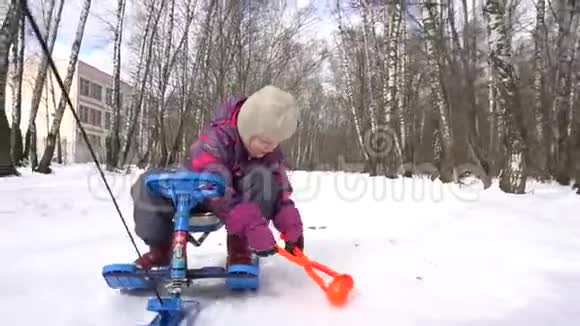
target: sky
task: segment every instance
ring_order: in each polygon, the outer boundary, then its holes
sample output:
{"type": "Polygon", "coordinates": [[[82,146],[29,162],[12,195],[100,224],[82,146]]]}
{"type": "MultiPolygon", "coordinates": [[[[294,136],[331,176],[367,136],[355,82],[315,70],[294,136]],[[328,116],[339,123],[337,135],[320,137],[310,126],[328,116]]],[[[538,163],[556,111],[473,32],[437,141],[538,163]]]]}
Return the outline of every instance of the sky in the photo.
{"type": "MultiPolygon", "coordinates": [[[[80,52],[80,60],[108,73],[112,73],[113,37],[113,28],[116,19],[117,0],[92,0],[91,7],[80,52]]],[[[289,14],[296,10],[314,4],[318,18],[315,25],[311,29],[316,37],[333,42],[333,34],[337,29],[337,20],[333,13],[336,7],[336,0],[269,0],[273,1],[284,1],[289,14]]],[[[83,0],[65,0],[59,31],[53,54],[54,58],[66,61],[69,57],[71,47],[78,23],[83,0]]],[[[132,66],[130,60],[126,54],[130,52],[127,43],[130,34],[134,33],[135,18],[133,16],[136,6],[140,4],[142,0],[127,0],[125,24],[125,33],[122,48],[122,79],[128,79],[128,68],[132,66]]],[[[345,22],[352,25],[360,23],[360,17],[356,11],[347,9],[347,3],[351,0],[342,0],[342,9],[346,9],[345,22]]],[[[32,6],[37,7],[35,16],[38,23],[42,24],[42,17],[39,10],[41,3],[47,0],[29,0],[32,6]]],[[[529,6],[525,5],[520,6],[520,10],[524,15],[534,13],[533,4],[529,6]]],[[[458,19],[457,23],[461,25],[460,2],[456,0],[457,4],[458,19]]],[[[38,43],[30,36],[28,42],[38,43]]],[[[467,5],[472,5],[470,0],[467,5]]]]}
{"type": "MultiPolygon", "coordinates": [[[[113,65],[112,61],[113,49],[113,31],[109,29],[114,26],[116,19],[117,0],[92,0],[91,6],[80,51],[79,59],[108,73],[112,72],[113,65]]],[[[83,0],[65,1],[57,38],[53,52],[53,58],[68,61],[73,40],[75,35],[83,0]]],[[[329,6],[334,2],[321,0],[315,2],[319,18],[313,28],[316,32],[317,36],[323,38],[330,38],[336,27],[336,23],[332,21],[329,12],[329,6]]],[[[127,45],[128,35],[135,32],[131,28],[135,19],[133,15],[136,6],[140,0],[127,0],[125,27],[125,33],[122,48],[122,69],[126,78],[127,69],[131,64],[123,53],[128,53],[129,49],[127,45]]],[[[290,13],[296,9],[303,8],[311,4],[312,0],[288,0],[286,5],[290,13]]],[[[42,1],[37,0],[35,18],[38,24],[42,26],[42,17],[40,13],[40,6],[42,1]]],[[[28,41],[38,44],[31,36],[28,41]]]]}
{"type": "MultiPolygon", "coordinates": [[[[112,72],[113,38],[112,28],[116,21],[117,0],[92,0],[91,6],[80,51],[80,59],[108,73],[112,72]]],[[[315,23],[311,28],[313,36],[333,42],[333,35],[337,30],[337,21],[333,12],[336,7],[336,0],[285,0],[286,17],[290,17],[292,13],[299,9],[312,5],[315,7],[317,18],[315,23]]],[[[82,0],[65,1],[61,22],[53,54],[54,58],[62,60],[68,60],[73,39],[76,31],[82,4],[82,0]]],[[[127,78],[127,69],[131,64],[128,59],[123,53],[128,53],[129,49],[127,45],[128,36],[135,31],[131,28],[135,20],[133,13],[140,0],[127,0],[125,27],[122,49],[122,67],[123,75],[127,78]]],[[[347,24],[357,24],[361,21],[358,12],[348,8],[346,3],[351,1],[341,0],[345,3],[340,5],[346,12],[343,18],[347,24]]],[[[40,13],[40,5],[44,0],[37,0],[31,3],[36,3],[37,7],[35,17],[38,23],[42,24],[42,17],[40,13]]],[[[35,40],[28,40],[37,44],[35,40]]]]}
{"type": "MultiPolygon", "coordinates": [[[[113,37],[113,30],[109,29],[116,23],[116,16],[117,0],[92,0],[91,6],[86,24],[83,38],[80,50],[79,59],[95,67],[108,73],[112,73],[113,37]]],[[[72,44],[76,31],[83,1],[79,0],[69,1],[65,0],[59,29],[53,52],[53,57],[58,60],[68,60],[69,58],[72,44]]],[[[133,11],[135,0],[127,0],[126,16],[125,24],[131,27],[132,19],[131,12],[133,11]]],[[[35,17],[37,24],[42,25],[42,17],[37,11],[35,17]]],[[[127,53],[128,49],[126,39],[124,39],[122,52],[127,53]]],[[[29,42],[34,42],[38,44],[36,40],[29,38],[29,42]]],[[[127,62],[123,62],[125,69],[128,64],[127,62]]],[[[126,29],[130,32],[130,27],[126,29]]]]}

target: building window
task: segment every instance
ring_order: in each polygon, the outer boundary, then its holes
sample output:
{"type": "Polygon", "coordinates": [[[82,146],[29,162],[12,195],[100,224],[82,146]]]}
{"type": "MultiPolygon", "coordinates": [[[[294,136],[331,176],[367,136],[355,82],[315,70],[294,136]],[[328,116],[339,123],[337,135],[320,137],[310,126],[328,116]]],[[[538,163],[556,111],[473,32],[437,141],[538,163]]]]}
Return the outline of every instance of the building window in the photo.
{"type": "Polygon", "coordinates": [[[97,147],[97,148],[101,147],[101,137],[97,136],[98,135],[88,134],[90,142],[93,147],[97,147]]]}
{"type": "MultiPolygon", "coordinates": [[[[98,127],[102,127],[103,125],[103,120],[102,122],[103,115],[101,111],[96,109],[91,108],[83,105],[81,105],[79,111],[81,122],[86,123],[90,125],[98,127]]],[[[105,124],[107,123],[106,121],[105,124]]]]}
{"type": "Polygon", "coordinates": [[[86,107],[87,106],[80,105],[79,110],[79,114],[81,122],[86,123],[88,123],[88,116],[90,108],[86,107]]]}
{"type": "Polygon", "coordinates": [[[96,126],[101,127],[103,126],[102,119],[102,112],[98,110],[96,110],[95,125],[96,126]]]}
{"type": "Polygon", "coordinates": [[[88,80],[81,78],[80,81],[80,91],[81,95],[85,96],[89,96],[90,92],[90,83],[88,80]]]}
{"type": "MultiPolygon", "coordinates": [[[[89,133],[87,133],[87,136],[90,144],[93,148],[97,148],[101,146],[101,137],[97,135],[89,133]]],[[[84,144],[85,142],[82,134],[79,130],[77,133],[77,143],[80,144],[84,144]]]]}
{"type": "Polygon", "coordinates": [[[113,89],[109,88],[107,88],[106,91],[106,104],[111,105],[112,107],[113,103],[113,89]]]}
{"type": "MultiPolygon", "coordinates": [[[[109,106],[114,107],[115,105],[114,93],[112,88],[106,88],[105,101],[109,106]]],[[[119,94],[120,102],[120,106],[122,109],[123,105],[123,93],[120,92],[119,94]]]]}
{"type": "Polygon", "coordinates": [[[99,101],[103,100],[102,99],[102,86],[99,85],[95,83],[91,83],[91,90],[90,97],[99,101]]]}
{"type": "Polygon", "coordinates": [[[94,109],[90,109],[89,118],[89,119],[88,123],[94,126],[100,127],[102,126],[101,117],[101,111],[94,109]]]}
{"type": "Polygon", "coordinates": [[[80,88],[80,94],[83,96],[89,97],[99,101],[103,101],[102,100],[103,93],[102,95],[103,88],[102,86],[98,84],[82,78],[80,80],[81,85],[80,88]]]}
{"type": "Polygon", "coordinates": [[[94,123],[94,119],[95,113],[94,115],[95,110],[91,109],[89,109],[89,111],[88,124],[93,125],[94,123]]]}
{"type": "Polygon", "coordinates": [[[111,114],[109,112],[105,112],[105,129],[107,130],[111,130],[111,114]]]}

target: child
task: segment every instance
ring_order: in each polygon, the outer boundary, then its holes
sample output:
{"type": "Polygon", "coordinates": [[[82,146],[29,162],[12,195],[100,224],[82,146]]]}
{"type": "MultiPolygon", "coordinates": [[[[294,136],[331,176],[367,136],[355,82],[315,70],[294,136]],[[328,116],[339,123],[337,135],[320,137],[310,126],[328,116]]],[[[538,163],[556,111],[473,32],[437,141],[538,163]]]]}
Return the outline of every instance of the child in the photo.
{"type": "MultiPolygon", "coordinates": [[[[287,250],[291,252],[295,246],[304,250],[303,227],[300,214],[290,197],[292,190],[285,169],[284,157],[279,146],[280,142],[289,139],[296,131],[299,115],[299,109],[295,99],[292,95],[273,86],[265,86],[247,98],[234,99],[226,102],[214,117],[206,129],[191,146],[189,156],[184,163],[185,168],[197,172],[219,173],[225,178],[227,187],[226,194],[220,197],[206,198],[200,205],[200,210],[213,212],[224,223],[227,233],[227,264],[251,264],[251,251],[263,257],[275,254],[275,239],[268,223],[272,221],[276,229],[285,234],[287,250]]],[[[135,262],[141,268],[164,266],[170,264],[173,227],[172,219],[174,211],[172,203],[149,192],[143,185],[143,178],[154,170],[142,174],[131,190],[134,206],[135,229],[138,236],[150,247],[150,251],[135,262]]]]}

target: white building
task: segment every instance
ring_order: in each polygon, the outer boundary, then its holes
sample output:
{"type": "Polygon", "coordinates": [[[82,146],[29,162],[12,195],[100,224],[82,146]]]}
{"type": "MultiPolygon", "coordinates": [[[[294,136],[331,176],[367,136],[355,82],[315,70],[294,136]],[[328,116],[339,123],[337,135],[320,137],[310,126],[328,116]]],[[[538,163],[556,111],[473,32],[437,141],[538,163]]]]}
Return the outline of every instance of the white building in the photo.
{"type": "MultiPolygon", "coordinates": [[[[104,163],[105,155],[105,139],[111,128],[110,121],[112,110],[113,81],[112,76],[84,62],[79,59],[69,93],[70,98],[86,132],[92,146],[100,161],[104,163]]],[[[40,159],[44,151],[47,135],[50,130],[53,120],[62,93],[54,75],[49,67],[41,99],[36,117],[37,143],[37,152],[40,159]]],[[[74,118],[69,105],[67,104],[60,126],[60,135],[63,163],[87,162],[92,160],[90,153],[74,118]]],[[[25,63],[22,88],[22,103],[21,130],[24,138],[29,125],[30,111],[33,89],[39,62],[29,62],[25,63]]],[[[130,85],[121,81],[121,90],[122,116],[130,103],[132,89],[130,85]]],[[[6,90],[6,110],[9,124],[12,120],[12,90],[8,79],[6,90]]],[[[55,60],[57,68],[63,81],[66,79],[68,60],[55,60]]],[[[56,160],[56,150],[54,157],[56,160]]]]}

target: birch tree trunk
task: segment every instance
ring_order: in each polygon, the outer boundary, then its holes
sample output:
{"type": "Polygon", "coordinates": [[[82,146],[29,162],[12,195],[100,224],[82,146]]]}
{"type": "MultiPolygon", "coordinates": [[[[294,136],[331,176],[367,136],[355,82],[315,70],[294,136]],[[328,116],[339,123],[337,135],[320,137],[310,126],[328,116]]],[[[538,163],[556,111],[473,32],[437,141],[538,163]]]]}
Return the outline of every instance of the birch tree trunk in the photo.
{"type": "MultiPolygon", "coordinates": [[[[580,117],[579,108],[577,104],[578,98],[578,87],[580,87],[580,73],[578,70],[580,67],[580,60],[577,60],[577,63],[572,71],[575,72],[572,78],[572,85],[569,98],[568,108],[569,112],[568,123],[568,134],[567,149],[568,151],[567,156],[568,160],[567,165],[567,170],[573,181],[573,186],[576,187],[580,186],[580,117]]],[[[577,37],[576,41],[575,52],[576,56],[578,56],[580,52],[580,26],[579,26],[576,33],[577,37]]]]}
{"type": "Polygon", "coordinates": [[[162,167],[166,165],[168,152],[166,134],[165,121],[165,117],[167,106],[166,95],[170,75],[178,49],[172,54],[173,39],[175,20],[175,0],[171,0],[169,4],[170,5],[167,30],[166,34],[164,38],[165,44],[161,44],[157,43],[157,46],[161,45],[162,56],[158,58],[161,65],[159,73],[160,73],[160,78],[158,88],[158,96],[161,102],[158,116],[160,129],[159,146],[159,159],[157,166],[162,167]]]}
{"type": "Polygon", "coordinates": [[[361,9],[361,15],[363,23],[362,29],[363,35],[363,50],[365,58],[366,77],[366,87],[368,92],[366,97],[369,99],[369,110],[371,125],[371,132],[377,132],[376,105],[376,101],[373,95],[373,91],[372,76],[373,76],[371,67],[372,67],[371,57],[369,51],[371,47],[369,43],[369,34],[372,28],[370,25],[368,11],[368,5],[367,0],[359,0],[359,5],[361,9]]]}
{"type": "Polygon", "coordinates": [[[391,0],[385,0],[383,5],[384,47],[383,69],[384,71],[383,78],[383,97],[384,105],[385,125],[390,126],[393,120],[393,115],[394,113],[392,107],[393,98],[392,89],[390,83],[393,77],[389,74],[395,75],[390,67],[391,57],[391,36],[390,29],[392,28],[391,23],[391,18],[389,14],[389,10],[391,7],[391,0]]]}
{"type": "Polygon", "coordinates": [[[10,128],[6,115],[5,106],[5,93],[9,64],[8,60],[10,47],[17,32],[18,24],[18,4],[17,0],[12,0],[5,17],[0,16],[0,105],[0,177],[14,175],[19,175],[11,159],[10,128]]]}
{"type": "Polygon", "coordinates": [[[109,135],[107,138],[107,170],[112,171],[118,167],[120,148],[120,134],[121,112],[120,83],[121,52],[121,48],[123,33],[123,26],[126,2],[125,0],[119,0],[117,10],[117,23],[114,34],[113,67],[113,97],[112,101],[113,105],[113,112],[109,125],[112,127],[109,135]]]}
{"type": "Polygon", "coordinates": [[[356,134],[359,144],[365,159],[368,162],[370,158],[367,147],[364,142],[360,124],[360,120],[357,114],[353,94],[353,85],[350,67],[346,49],[347,44],[346,41],[346,37],[342,21],[342,11],[340,7],[340,0],[337,0],[336,5],[337,6],[338,20],[339,38],[342,44],[339,48],[341,55],[341,61],[342,71],[345,81],[345,91],[344,95],[346,104],[350,109],[352,116],[356,134]]]}
{"type": "Polygon", "coordinates": [[[506,147],[507,153],[500,179],[500,187],[504,192],[520,194],[525,193],[525,188],[527,176],[526,171],[524,132],[522,126],[521,105],[516,83],[516,79],[511,57],[510,47],[507,43],[511,41],[506,20],[506,0],[487,0],[485,9],[489,18],[490,37],[491,47],[490,55],[495,79],[497,80],[497,104],[500,112],[505,112],[506,132],[506,147]]]}
{"type": "MultiPolygon", "coordinates": [[[[399,78],[398,79],[397,99],[398,105],[400,144],[401,144],[401,164],[413,161],[412,157],[413,145],[412,137],[410,137],[414,129],[412,125],[409,121],[413,121],[416,110],[415,108],[409,105],[410,82],[412,78],[409,72],[408,64],[409,64],[407,49],[408,36],[406,20],[401,19],[400,31],[399,31],[398,62],[397,66],[399,78]]],[[[405,12],[405,7],[401,4],[401,12],[405,12]]]]}
{"type": "MultiPolygon", "coordinates": [[[[401,142],[397,133],[393,127],[393,115],[397,114],[400,130],[404,130],[404,124],[403,108],[398,106],[398,101],[399,93],[403,91],[397,89],[398,83],[398,79],[404,78],[398,75],[398,59],[400,30],[402,7],[401,1],[398,0],[391,4],[384,2],[384,25],[389,26],[387,35],[385,33],[385,52],[384,63],[386,80],[384,80],[383,94],[385,103],[385,126],[389,132],[390,148],[389,152],[382,155],[385,159],[385,176],[391,178],[396,177],[400,172],[399,168],[403,165],[401,142]],[[393,12],[389,16],[389,11],[393,12]]],[[[404,137],[404,132],[400,134],[404,137]]]]}
{"type": "Polygon", "coordinates": [[[18,34],[12,48],[12,56],[14,64],[14,72],[11,83],[12,95],[12,118],[11,137],[10,141],[11,145],[11,158],[15,166],[23,166],[23,140],[20,126],[21,122],[22,92],[22,79],[24,63],[25,37],[25,17],[19,8],[17,16],[19,16],[18,30],[18,34]]]}
{"type": "MultiPolygon", "coordinates": [[[[190,9],[190,4],[186,4],[187,12],[185,22],[185,30],[181,36],[176,46],[174,46],[171,42],[174,33],[175,17],[175,8],[171,8],[170,22],[167,39],[166,54],[167,60],[164,62],[161,88],[161,92],[165,93],[169,85],[170,78],[177,62],[177,60],[189,36],[189,27],[193,19],[193,15],[190,9]],[[171,52],[171,47],[174,47],[173,52],[171,52]]],[[[159,161],[159,166],[166,166],[173,163],[172,162],[168,162],[171,148],[168,145],[167,137],[165,133],[165,122],[164,118],[167,107],[167,103],[165,102],[162,108],[161,114],[159,116],[161,128],[161,157],[159,161]]],[[[182,121],[180,125],[177,136],[172,146],[178,146],[175,148],[179,148],[179,141],[183,128],[182,121]]],[[[187,98],[180,107],[180,115],[183,116],[186,106],[189,101],[187,98]]],[[[188,86],[181,86],[185,87],[182,93],[182,97],[188,98],[190,95],[188,86]]],[[[179,120],[183,121],[183,118],[179,120]]]]}
{"type": "Polygon", "coordinates": [[[466,124],[465,128],[466,139],[465,139],[467,155],[470,161],[477,166],[467,165],[461,165],[465,171],[458,171],[458,175],[468,172],[480,178],[483,181],[485,189],[491,185],[491,179],[489,176],[489,169],[484,154],[482,154],[480,142],[480,124],[478,114],[479,108],[477,98],[477,90],[475,84],[477,77],[476,49],[472,48],[477,46],[474,40],[476,21],[475,14],[471,21],[468,12],[467,0],[461,0],[462,8],[462,13],[464,24],[462,38],[457,28],[455,18],[456,14],[453,1],[445,0],[448,7],[448,20],[451,33],[453,53],[454,51],[453,61],[463,69],[457,69],[461,72],[463,84],[461,88],[467,100],[460,100],[466,108],[465,116],[466,124]]]}
{"type": "Polygon", "coordinates": [[[545,97],[544,78],[545,74],[544,49],[546,40],[544,39],[545,19],[545,0],[538,0],[536,6],[536,23],[534,35],[534,69],[533,73],[534,77],[534,104],[535,130],[535,152],[534,160],[537,167],[540,178],[546,179],[550,173],[547,169],[547,156],[548,158],[547,143],[545,137],[545,124],[544,111],[545,97]]]}
{"type": "MultiPolygon", "coordinates": [[[[475,9],[477,6],[476,0],[472,0],[472,18],[468,30],[471,35],[466,37],[465,42],[470,44],[469,49],[469,63],[470,61],[469,77],[470,85],[473,89],[472,94],[474,103],[477,111],[481,110],[479,103],[479,98],[477,97],[475,84],[478,79],[477,74],[479,64],[478,59],[478,34],[479,18],[478,20],[479,12],[475,9]]],[[[476,135],[477,137],[476,142],[483,148],[482,139],[483,140],[481,136],[483,132],[482,127],[482,120],[480,116],[476,115],[477,122],[476,124],[477,128],[476,135]]],[[[467,11],[467,4],[464,4],[465,11],[467,11]]],[[[488,165],[488,160],[485,158],[486,166],[488,165]]],[[[488,174],[490,169],[486,168],[488,174]]],[[[466,12],[466,16],[465,20],[468,20],[466,12]]],[[[484,149],[480,148],[480,152],[484,149]]]]}
{"type": "MultiPolygon", "coordinates": [[[[29,125],[25,139],[25,144],[24,155],[30,157],[30,164],[33,171],[37,167],[37,151],[36,144],[37,138],[35,121],[42,95],[42,92],[45,84],[48,65],[48,58],[44,53],[41,54],[42,58],[38,68],[33,90],[30,108],[29,125]]],[[[56,12],[53,16],[53,11],[55,4],[55,0],[49,0],[48,7],[48,15],[45,22],[47,29],[43,39],[47,40],[47,45],[50,53],[52,53],[58,30],[60,23],[61,15],[64,4],[64,0],[61,0],[56,12]],[[54,23],[52,20],[54,16],[54,23]]]]}
{"type": "Polygon", "coordinates": [[[488,146],[487,150],[490,163],[490,174],[494,176],[499,174],[500,166],[499,168],[500,152],[500,141],[504,140],[499,138],[498,123],[497,115],[498,113],[496,97],[497,97],[496,90],[497,88],[491,53],[493,45],[492,42],[492,26],[489,14],[486,13],[488,22],[486,27],[488,48],[487,74],[488,82],[488,109],[487,113],[488,127],[488,146]]]}
{"type": "Polygon", "coordinates": [[[550,148],[551,165],[550,165],[551,173],[560,184],[567,185],[570,183],[570,173],[568,165],[569,163],[567,144],[570,139],[569,130],[567,120],[570,115],[569,110],[569,98],[571,90],[571,69],[574,58],[574,41],[577,36],[573,35],[577,32],[578,14],[574,14],[574,1],[560,0],[557,4],[556,12],[559,29],[559,40],[556,88],[556,92],[552,108],[552,115],[551,124],[553,137],[550,148]]]}
{"type": "Polygon", "coordinates": [[[438,12],[436,0],[423,0],[421,3],[424,30],[427,61],[427,74],[431,91],[431,97],[433,101],[433,105],[437,110],[439,134],[441,142],[442,157],[439,166],[440,179],[444,182],[455,181],[453,152],[454,144],[449,118],[449,105],[446,97],[442,80],[441,62],[442,58],[440,49],[443,41],[439,36],[440,35],[441,25],[437,23],[438,12]]]}
{"type": "Polygon", "coordinates": [[[185,117],[189,113],[193,99],[193,90],[190,83],[191,83],[188,72],[189,47],[188,38],[190,23],[193,18],[193,14],[191,9],[191,1],[189,0],[186,6],[187,14],[186,18],[187,22],[183,38],[184,39],[182,55],[181,56],[181,85],[180,83],[181,91],[181,103],[179,113],[179,121],[178,130],[169,152],[166,165],[170,166],[174,164],[178,161],[179,150],[182,146],[186,118],[185,117]]]}
{"type": "MultiPolygon", "coordinates": [[[[119,150],[122,151],[126,146],[131,128],[132,121],[138,121],[138,117],[134,118],[133,116],[136,110],[135,105],[138,100],[139,96],[143,93],[145,89],[152,90],[151,79],[143,76],[143,71],[145,68],[145,64],[150,64],[147,57],[149,40],[151,34],[152,24],[154,17],[155,2],[151,2],[148,6],[147,17],[141,39],[138,56],[139,60],[136,70],[132,86],[133,86],[131,97],[131,104],[125,107],[125,113],[126,119],[125,126],[123,134],[120,141],[121,145],[119,150]]],[[[157,123],[152,133],[148,130],[144,133],[148,135],[146,149],[137,166],[141,168],[149,161],[152,145],[157,139],[151,135],[157,133],[157,123]]],[[[147,118],[143,117],[143,119],[148,125],[150,115],[152,115],[151,110],[156,109],[152,107],[155,102],[150,94],[147,96],[151,99],[144,108],[148,113],[147,118]]],[[[115,163],[120,167],[123,166],[122,152],[119,152],[119,163],[115,163]]]]}
{"type": "Polygon", "coordinates": [[[580,51],[580,18],[576,17],[576,24],[574,33],[575,37],[575,43],[573,48],[572,59],[569,64],[569,71],[571,72],[570,81],[570,87],[569,91],[566,112],[567,110],[566,125],[566,139],[565,144],[566,158],[565,167],[568,178],[573,179],[575,185],[580,179],[578,179],[580,167],[580,152],[579,148],[580,142],[578,138],[580,134],[578,129],[579,125],[578,120],[578,114],[576,106],[576,96],[578,92],[578,69],[580,66],[578,63],[578,58],[580,51]]]}
{"type": "Polygon", "coordinates": [[[163,11],[163,8],[166,2],[164,0],[161,4],[157,12],[153,11],[154,3],[152,5],[146,28],[150,35],[145,34],[141,50],[140,64],[135,82],[134,89],[133,100],[129,108],[130,113],[127,122],[127,133],[124,139],[122,147],[123,149],[120,166],[124,166],[127,161],[133,140],[133,138],[142,106],[145,92],[145,86],[151,70],[152,49],[160,17],[163,11]],[[152,18],[155,21],[150,25],[152,18]],[[144,71],[142,75],[141,74],[142,68],[144,71]]]}
{"type": "Polygon", "coordinates": [[[51,173],[50,164],[54,154],[56,142],[56,137],[59,131],[60,125],[67,103],[64,92],[69,92],[77,65],[79,51],[83,38],[85,27],[91,4],[91,0],[84,0],[82,6],[79,21],[76,32],[71,51],[67,73],[64,83],[65,88],[60,98],[59,104],[49,133],[47,136],[47,144],[41,160],[36,170],[38,172],[47,174],[51,173]]]}
{"type": "MultiPolygon", "coordinates": [[[[52,105],[52,110],[47,109],[47,115],[48,115],[49,110],[53,114],[57,113],[56,112],[57,105],[56,101],[56,97],[54,83],[52,75],[53,75],[51,71],[48,72],[49,76],[48,80],[50,87],[49,85],[51,103],[52,105]]],[[[62,154],[62,147],[60,135],[60,130],[57,134],[57,161],[58,165],[63,163],[62,154]]],[[[46,129],[49,130],[49,126],[47,124],[46,129]]],[[[49,120],[47,116],[47,123],[48,124],[49,120]]],[[[48,103],[48,98],[47,101],[48,103]]]]}
{"type": "MultiPolygon", "coordinates": [[[[217,16],[215,13],[217,10],[217,0],[211,0],[205,18],[203,26],[203,32],[198,43],[198,47],[194,63],[192,79],[192,85],[194,92],[199,89],[203,89],[199,84],[207,84],[209,66],[209,62],[211,50],[211,41],[214,29],[213,18],[217,16]]],[[[204,119],[204,110],[202,105],[197,105],[194,121],[198,134],[202,132],[204,119]]],[[[197,103],[201,103],[199,97],[197,103]]]]}
{"type": "Polygon", "coordinates": [[[569,164],[570,173],[574,181],[573,187],[577,189],[577,193],[580,194],[580,112],[580,89],[580,22],[577,27],[576,36],[575,54],[576,58],[576,63],[571,70],[573,71],[572,84],[569,99],[569,134],[570,138],[569,145],[569,164]]]}

